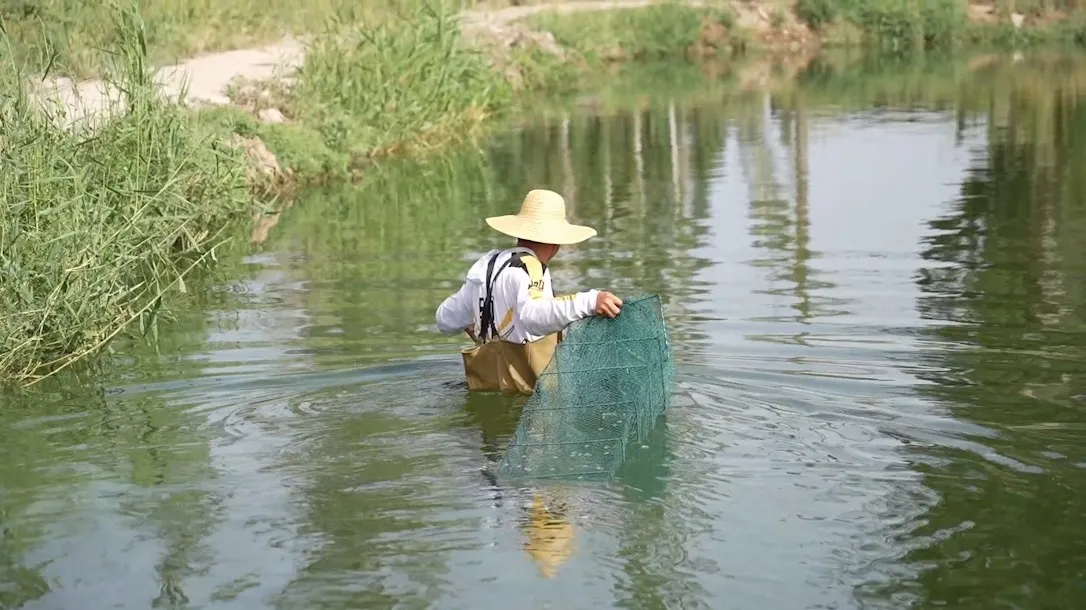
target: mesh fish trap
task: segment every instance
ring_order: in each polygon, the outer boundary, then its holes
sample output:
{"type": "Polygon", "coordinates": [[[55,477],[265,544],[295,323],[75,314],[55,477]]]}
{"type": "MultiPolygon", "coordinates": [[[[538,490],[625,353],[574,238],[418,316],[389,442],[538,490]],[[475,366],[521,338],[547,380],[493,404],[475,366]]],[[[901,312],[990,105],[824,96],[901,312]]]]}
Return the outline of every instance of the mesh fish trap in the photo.
{"type": "Polygon", "coordinates": [[[533,394],[529,397],[511,442],[499,468],[499,474],[519,478],[595,479],[612,477],[624,461],[627,445],[645,439],[669,404],[674,386],[674,365],[669,337],[664,322],[660,297],[654,295],[625,299],[621,313],[615,320],[594,316],[570,325],[551,362],[539,377],[533,394]]]}

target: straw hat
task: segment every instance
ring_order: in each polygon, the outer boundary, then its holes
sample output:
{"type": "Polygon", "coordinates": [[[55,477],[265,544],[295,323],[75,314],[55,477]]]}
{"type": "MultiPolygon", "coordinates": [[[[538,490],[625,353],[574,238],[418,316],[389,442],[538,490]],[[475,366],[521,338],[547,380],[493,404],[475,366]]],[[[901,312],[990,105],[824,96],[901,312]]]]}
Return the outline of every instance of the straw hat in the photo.
{"type": "Polygon", "coordinates": [[[579,243],[596,235],[596,230],[590,227],[570,224],[566,219],[565,204],[564,198],[556,192],[542,189],[530,190],[524,199],[518,214],[486,218],[487,225],[506,235],[539,243],[562,245],[579,243]]]}

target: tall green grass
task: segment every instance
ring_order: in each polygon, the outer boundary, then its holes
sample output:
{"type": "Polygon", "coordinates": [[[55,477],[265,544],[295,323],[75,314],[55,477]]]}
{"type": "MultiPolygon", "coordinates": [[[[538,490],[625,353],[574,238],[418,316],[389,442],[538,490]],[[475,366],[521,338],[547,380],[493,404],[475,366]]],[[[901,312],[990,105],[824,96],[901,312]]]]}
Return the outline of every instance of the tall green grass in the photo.
{"type": "MultiPolygon", "coordinates": [[[[423,0],[390,0],[382,2],[362,2],[348,0],[145,0],[141,7],[150,61],[157,64],[174,63],[192,55],[257,45],[279,40],[284,34],[303,35],[319,31],[332,19],[350,22],[378,20],[390,7],[419,5],[423,0]]],[[[116,43],[112,21],[118,7],[115,0],[91,2],[83,0],[0,0],[0,13],[14,42],[13,48],[18,60],[29,60],[31,70],[43,70],[51,61],[62,68],[65,75],[83,78],[101,75],[100,52],[116,43]]]]}
{"type": "MultiPolygon", "coordinates": [[[[323,31],[329,22],[352,23],[374,23],[383,20],[391,11],[416,9],[427,4],[438,4],[451,11],[477,7],[477,0],[383,0],[370,2],[354,0],[145,0],[141,7],[150,60],[157,65],[174,63],[195,55],[272,43],[287,35],[302,37],[323,31]]],[[[117,8],[117,0],[97,1],[75,0],[0,0],[0,15],[13,42],[13,49],[18,61],[28,61],[32,71],[41,71],[51,64],[64,75],[82,79],[101,75],[100,52],[116,43],[111,22],[117,8]]],[[[490,0],[485,4],[492,8],[510,4],[514,0],[490,0]]]]}
{"type": "Polygon", "coordinates": [[[290,111],[297,117],[315,125],[331,148],[350,152],[352,156],[384,154],[401,150],[439,146],[449,139],[456,139],[491,111],[508,102],[510,90],[500,75],[490,68],[485,58],[464,43],[455,15],[428,5],[396,14],[383,23],[350,27],[345,36],[320,36],[307,55],[296,87],[292,91],[290,111]]]}
{"type": "Polygon", "coordinates": [[[137,11],[130,7],[117,15],[113,29],[119,40],[104,65],[111,82],[126,93],[123,112],[92,132],[85,129],[64,130],[57,126],[58,117],[27,91],[28,71],[15,60],[7,36],[2,39],[5,58],[0,62],[0,85],[6,95],[0,106],[0,322],[0,381],[33,382],[98,351],[123,330],[137,328],[150,335],[157,335],[157,321],[171,293],[185,292],[188,274],[213,259],[225,225],[252,208],[241,154],[201,131],[184,111],[160,100],[153,89],[143,28],[137,11]]]}
{"type": "Polygon", "coordinates": [[[857,42],[883,51],[908,52],[931,50],[949,51],[964,45],[992,45],[1002,47],[1021,47],[1049,43],[1086,45],[1086,19],[1082,16],[1086,3],[1079,0],[1043,2],[1024,0],[1020,2],[998,2],[997,7],[1004,19],[994,23],[977,22],[968,17],[966,0],[796,0],[796,15],[823,34],[828,43],[851,45],[857,42]],[[1009,22],[1008,15],[1015,10],[1045,19],[1018,29],[1009,22]]]}
{"type": "Polygon", "coordinates": [[[512,87],[485,57],[465,42],[454,14],[425,4],[418,8],[390,12],[383,21],[368,25],[342,24],[315,39],[289,90],[270,84],[273,94],[264,104],[277,106],[290,121],[285,125],[263,125],[236,113],[222,112],[232,131],[260,136],[283,164],[304,177],[345,177],[372,160],[400,153],[424,154],[471,136],[475,127],[484,119],[510,105],[512,87]]]}
{"type": "Polygon", "coordinates": [[[797,0],[796,14],[814,29],[826,31],[830,26],[846,22],[861,28],[868,43],[874,46],[893,51],[920,50],[951,47],[963,38],[969,27],[964,0],[797,0]]]}
{"type": "MultiPolygon", "coordinates": [[[[526,20],[533,28],[551,32],[561,46],[576,51],[591,62],[622,60],[657,60],[686,57],[698,41],[703,25],[715,23],[731,29],[734,17],[728,10],[722,7],[688,5],[682,2],[667,2],[640,8],[580,12],[569,14],[543,13],[526,20]]],[[[728,55],[733,48],[743,42],[742,37],[733,32],[734,39],[728,41],[728,47],[716,51],[728,55]]]]}

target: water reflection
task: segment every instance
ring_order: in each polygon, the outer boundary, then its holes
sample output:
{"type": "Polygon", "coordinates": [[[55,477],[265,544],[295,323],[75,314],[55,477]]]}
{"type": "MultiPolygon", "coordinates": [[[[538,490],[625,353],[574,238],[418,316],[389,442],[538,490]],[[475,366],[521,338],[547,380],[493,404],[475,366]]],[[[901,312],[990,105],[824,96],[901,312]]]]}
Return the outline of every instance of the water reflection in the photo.
{"type": "Polygon", "coordinates": [[[922,538],[934,531],[956,529],[962,533],[916,549],[907,560],[931,566],[918,584],[925,605],[1003,604],[1036,607],[1064,607],[1083,594],[1082,563],[1086,550],[1076,532],[1084,512],[1083,392],[1086,339],[1081,298],[1086,262],[1080,236],[1084,227],[1082,163],[1086,160],[1086,109],[1077,102],[1081,89],[1075,81],[1041,86],[1026,78],[992,96],[985,146],[978,148],[955,201],[930,223],[930,234],[921,242],[926,263],[917,281],[925,296],[917,303],[922,316],[939,324],[928,333],[940,344],[927,354],[926,392],[956,416],[979,426],[927,451],[941,459],[940,475],[931,474],[927,483],[945,499],[911,535],[922,538]],[[991,578],[986,591],[955,584],[991,578]]]}
{"type": "MultiPolygon", "coordinates": [[[[488,156],[509,198],[502,203],[507,213],[515,208],[526,189],[564,184],[573,185],[563,192],[572,218],[597,228],[600,236],[573,248],[566,248],[552,264],[556,291],[571,291],[593,287],[624,293],[648,292],[662,295],[673,336],[683,343],[696,341],[698,332],[694,313],[705,292],[694,278],[698,270],[708,267],[712,262],[696,254],[706,239],[705,222],[709,207],[709,184],[718,158],[722,154],[728,115],[701,108],[677,109],[673,102],[661,108],[641,107],[608,116],[586,114],[572,115],[497,138],[488,156]]],[[[502,245],[501,236],[490,238],[495,247],[502,245]]]]}
{"type": "Polygon", "coordinates": [[[51,380],[42,396],[6,396],[0,418],[0,607],[70,607],[88,599],[113,607],[483,607],[487,606],[756,608],[988,606],[1069,607],[1081,596],[1082,547],[1073,527],[1083,516],[1083,266],[1086,256],[1077,238],[1083,214],[1086,115],[1078,104],[1081,70],[1058,59],[1039,66],[996,62],[981,68],[875,64],[847,71],[825,63],[769,91],[651,96],[601,111],[564,109],[495,138],[485,151],[378,168],[358,187],[315,192],[292,208],[259,249],[222,267],[226,290],[199,289],[157,352],[133,342],[95,370],[51,380]],[[577,220],[599,228],[599,238],[563,252],[554,269],[558,290],[597,287],[662,294],[680,365],[679,393],[651,439],[634,449],[613,485],[511,487],[489,475],[515,428],[523,399],[469,394],[459,383],[461,338],[435,333],[432,312],[480,252],[507,244],[482,219],[514,210],[527,189],[559,188],[577,220]]]}

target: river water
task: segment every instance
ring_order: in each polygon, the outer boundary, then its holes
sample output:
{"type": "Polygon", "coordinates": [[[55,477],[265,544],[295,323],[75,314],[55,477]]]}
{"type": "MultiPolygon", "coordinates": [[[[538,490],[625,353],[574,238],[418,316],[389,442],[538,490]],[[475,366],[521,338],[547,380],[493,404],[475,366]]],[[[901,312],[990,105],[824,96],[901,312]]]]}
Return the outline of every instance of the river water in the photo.
{"type": "Polygon", "coordinates": [[[567,104],[547,104],[476,151],[378,168],[359,186],[310,194],[287,212],[262,245],[223,254],[216,273],[192,281],[157,348],[125,341],[92,369],[48,381],[30,395],[6,395],[0,414],[0,608],[776,608],[1082,608],[1086,595],[1086,113],[1082,58],[1048,57],[815,67],[797,77],[775,76],[771,88],[740,86],[751,78],[703,79],[672,68],[567,104]],[[456,351],[465,341],[437,334],[432,313],[480,252],[507,244],[482,218],[514,211],[528,188],[551,187],[566,194],[573,218],[598,228],[600,237],[562,252],[552,267],[557,291],[591,287],[661,294],[678,364],[678,390],[651,439],[631,452],[615,481],[560,489],[490,477],[516,425],[523,399],[467,393],[456,351]],[[543,518],[538,507],[559,491],[566,510],[543,518]]]}

